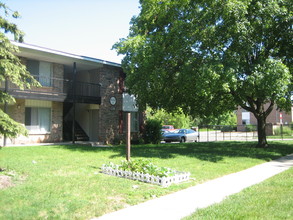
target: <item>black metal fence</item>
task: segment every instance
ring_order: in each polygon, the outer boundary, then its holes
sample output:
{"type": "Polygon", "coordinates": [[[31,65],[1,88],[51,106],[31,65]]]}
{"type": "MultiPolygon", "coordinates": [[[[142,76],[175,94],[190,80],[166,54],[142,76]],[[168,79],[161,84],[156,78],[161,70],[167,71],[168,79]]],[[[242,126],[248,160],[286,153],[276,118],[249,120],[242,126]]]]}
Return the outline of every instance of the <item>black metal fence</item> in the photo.
{"type": "MultiPolygon", "coordinates": [[[[199,142],[222,141],[256,141],[258,137],[257,129],[257,125],[239,125],[235,126],[227,125],[204,125],[206,126],[201,126],[196,129],[199,131],[199,142]]],[[[268,124],[266,128],[267,138],[272,139],[284,140],[291,139],[293,140],[293,124],[280,125],[276,125],[268,124]]]]}
{"type": "MultiPolygon", "coordinates": [[[[49,77],[37,75],[31,75],[43,86],[39,88],[35,87],[29,88],[24,88],[24,90],[22,90],[17,86],[14,84],[10,82],[7,83],[7,87],[6,89],[10,92],[16,91],[26,93],[24,92],[28,91],[33,94],[36,93],[40,93],[52,95],[66,95],[70,96],[71,95],[75,92],[76,97],[77,96],[84,97],[100,97],[100,90],[101,84],[97,83],[86,82],[76,81],[74,84],[73,80],[60,78],[49,77]]],[[[4,90],[5,88],[5,81],[0,81],[0,89],[4,90]]]]}

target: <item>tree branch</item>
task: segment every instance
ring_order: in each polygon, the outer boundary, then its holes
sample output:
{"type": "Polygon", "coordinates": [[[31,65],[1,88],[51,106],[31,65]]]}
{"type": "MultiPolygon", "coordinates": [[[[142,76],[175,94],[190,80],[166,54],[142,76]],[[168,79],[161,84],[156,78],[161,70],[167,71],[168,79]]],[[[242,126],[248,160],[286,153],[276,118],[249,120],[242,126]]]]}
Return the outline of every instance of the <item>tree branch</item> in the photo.
{"type": "Polygon", "coordinates": [[[265,118],[272,112],[274,105],[275,104],[274,101],[271,101],[270,105],[267,110],[266,110],[264,114],[265,118]]]}

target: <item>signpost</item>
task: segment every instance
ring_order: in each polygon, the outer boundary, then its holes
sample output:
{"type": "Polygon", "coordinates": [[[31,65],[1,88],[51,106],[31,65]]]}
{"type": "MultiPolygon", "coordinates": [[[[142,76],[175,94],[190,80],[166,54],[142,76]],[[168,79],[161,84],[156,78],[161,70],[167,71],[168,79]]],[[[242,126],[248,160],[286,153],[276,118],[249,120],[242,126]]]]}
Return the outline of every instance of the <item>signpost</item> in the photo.
{"type": "Polygon", "coordinates": [[[126,121],[127,126],[126,139],[126,160],[129,161],[130,161],[131,153],[131,112],[138,112],[138,105],[137,107],[135,96],[125,93],[123,93],[122,98],[123,96],[122,108],[123,112],[126,112],[126,117],[127,123],[126,121]]]}
{"type": "Polygon", "coordinates": [[[131,140],[131,114],[129,111],[127,114],[127,127],[126,142],[127,143],[126,146],[126,160],[129,161],[130,161],[130,156],[131,140]]]}

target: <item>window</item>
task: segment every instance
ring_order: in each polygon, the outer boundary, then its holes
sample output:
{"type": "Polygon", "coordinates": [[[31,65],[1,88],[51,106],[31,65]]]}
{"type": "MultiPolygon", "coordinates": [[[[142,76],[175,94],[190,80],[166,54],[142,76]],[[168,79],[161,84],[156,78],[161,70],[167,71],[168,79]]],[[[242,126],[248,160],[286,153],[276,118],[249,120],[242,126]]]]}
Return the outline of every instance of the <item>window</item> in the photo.
{"type": "Polygon", "coordinates": [[[250,124],[250,112],[242,112],[242,123],[243,125],[247,125],[250,124]]]}
{"type": "Polygon", "coordinates": [[[51,105],[52,103],[48,101],[32,100],[26,100],[25,103],[26,106],[25,111],[25,124],[26,128],[31,132],[29,133],[45,133],[50,132],[51,128],[51,105]]]}
{"type": "Polygon", "coordinates": [[[27,70],[39,81],[42,86],[50,87],[51,86],[51,82],[52,72],[53,72],[51,63],[41,61],[29,60],[27,62],[27,70]]]}
{"type": "Polygon", "coordinates": [[[49,108],[44,108],[30,107],[26,107],[25,110],[25,124],[26,128],[30,131],[43,132],[50,132],[51,124],[51,109],[49,108]]]}

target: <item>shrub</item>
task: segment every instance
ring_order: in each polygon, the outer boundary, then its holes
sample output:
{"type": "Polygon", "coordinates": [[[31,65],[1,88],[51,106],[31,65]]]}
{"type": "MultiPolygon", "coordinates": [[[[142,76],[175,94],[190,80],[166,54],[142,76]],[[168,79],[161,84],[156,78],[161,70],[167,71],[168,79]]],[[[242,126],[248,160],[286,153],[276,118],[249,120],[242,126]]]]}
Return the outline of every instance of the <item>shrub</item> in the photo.
{"type": "Polygon", "coordinates": [[[173,176],[178,172],[174,170],[166,167],[159,167],[155,165],[148,160],[142,159],[138,159],[136,160],[126,161],[122,161],[122,164],[120,165],[115,164],[111,162],[107,164],[104,164],[103,167],[109,167],[113,169],[116,169],[126,171],[137,172],[151,175],[155,176],[164,177],[168,177],[173,176]]]}
{"type": "Polygon", "coordinates": [[[235,131],[238,129],[234,126],[230,125],[226,125],[222,127],[221,130],[223,132],[230,132],[235,131]]]}
{"type": "Polygon", "coordinates": [[[292,135],[292,131],[290,127],[288,126],[282,126],[282,129],[281,126],[278,127],[274,129],[274,134],[278,136],[283,135],[287,136],[291,136],[292,135]]]}
{"type": "Polygon", "coordinates": [[[143,136],[144,141],[146,144],[153,143],[151,144],[156,144],[160,143],[161,139],[161,121],[157,120],[154,120],[150,119],[146,121],[146,123],[143,136]]]}
{"type": "Polygon", "coordinates": [[[247,132],[257,131],[257,126],[255,125],[246,125],[245,127],[247,132]]]}

